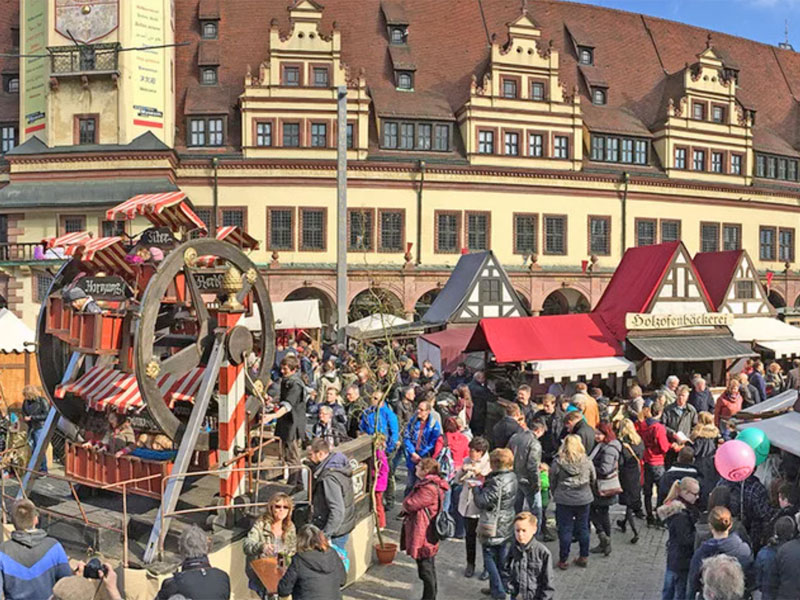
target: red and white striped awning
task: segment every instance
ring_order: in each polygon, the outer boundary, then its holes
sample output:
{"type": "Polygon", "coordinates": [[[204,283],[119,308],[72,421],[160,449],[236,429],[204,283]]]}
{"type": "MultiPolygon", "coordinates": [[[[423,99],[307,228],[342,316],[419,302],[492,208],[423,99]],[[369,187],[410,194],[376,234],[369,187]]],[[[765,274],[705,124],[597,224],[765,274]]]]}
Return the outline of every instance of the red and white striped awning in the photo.
{"type": "Polygon", "coordinates": [[[82,243],[92,238],[92,236],[89,232],[81,231],[43,239],[42,242],[46,244],[47,249],[59,248],[74,244],[82,243]]]}
{"type": "MultiPolygon", "coordinates": [[[[85,399],[92,409],[102,411],[110,407],[120,413],[143,408],[143,402],[135,374],[128,374],[112,368],[93,367],[74,382],[56,388],[55,398],[63,399],[68,392],[85,399]]],[[[158,380],[157,384],[167,404],[172,408],[177,401],[193,401],[201,383],[205,367],[195,367],[183,376],[177,378],[171,375],[164,375],[158,380]]]]}
{"type": "Polygon", "coordinates": [[[80,250],[82,262],[95,264],[99,268],[117,273],[122,272],[134,275],[134,268],[125,261],[126,251],[121,237],[107,237],[105,238],[92,238],[88,240],[70,245],[65,247],[65,254],[70,257],[76,256],[80,250]]]}
{"type": "Polygon", "coordinates": [[[199,229],[205,230],[206,226],[200,218],[190,207],[183,192],[179,191],[155,194],[142,194],[135,196],[106,212],[106,220],[130,220],[139,215],[146,217],[156,226],[166,226],[175,231],[183,227],[188,230],[199,229]]]}
{"type": "Polygon", "coordinates": [[[237,226],[226,226],[217,228],[216,239],[221,241],[224,240],[240,248],[251,250],[257,250],[259,246],[259,241],[237,226]]]}

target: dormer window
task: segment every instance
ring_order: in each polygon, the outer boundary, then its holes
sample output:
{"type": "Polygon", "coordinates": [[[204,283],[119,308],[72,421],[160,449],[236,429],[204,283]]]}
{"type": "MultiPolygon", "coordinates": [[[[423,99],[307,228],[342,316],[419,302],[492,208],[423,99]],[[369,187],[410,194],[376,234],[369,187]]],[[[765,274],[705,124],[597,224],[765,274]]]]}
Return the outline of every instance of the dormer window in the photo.
{"type": "Polygon", "coordinates": [[[390,43],[393,44],[401,45],[406,44],[407,32],[405,27],[398,26],[394,26],[390,28],[390,43]]]}
{"type": "Polygon", "coordinates": [[[203,39],[218,39],[218,25],[216,21],[210,20],[201,21],[201,34],[203,39]]]}
{"type": "Polygon", "coordinates": [[[593,48],[585,46],[578,46],[578,53],[579,63],[583,65],[594,65],[593,54],[593,48]]]}
{"type": "Polygon", "coordinates": [[[402,90],[413,90],[413,76],[411,72],[407,71],[398,71],[396,74],[396,85],[397,89],[402,90]]]}
{"type": "Polygon", "coordinates": [[[595,105],[605,105],[607,102],[607,95],[606,91],[602,88],[597,87],[592,89],[592,103],[595,105]]]}
{"type": "Polygon", "coordinates": [[[218,76],[217,67],[203,67],[201,70],[201,85],[216,85],[218,82],[218,76]]]}

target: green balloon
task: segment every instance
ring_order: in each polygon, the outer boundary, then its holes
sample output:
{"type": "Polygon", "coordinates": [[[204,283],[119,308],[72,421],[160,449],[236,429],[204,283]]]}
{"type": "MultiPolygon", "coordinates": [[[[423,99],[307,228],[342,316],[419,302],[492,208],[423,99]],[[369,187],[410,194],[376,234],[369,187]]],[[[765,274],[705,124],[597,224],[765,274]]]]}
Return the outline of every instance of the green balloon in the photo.
{"type": "Polygon", "coordinates": [[[743,430],[737,435],[736,439],[740,441],[744,442],[754,450],[756,457],[756,465],[762,464],[766,459],[770,450],[770,443],[766,434],[761,430],[755,427],[751,427],[743,430]]]}

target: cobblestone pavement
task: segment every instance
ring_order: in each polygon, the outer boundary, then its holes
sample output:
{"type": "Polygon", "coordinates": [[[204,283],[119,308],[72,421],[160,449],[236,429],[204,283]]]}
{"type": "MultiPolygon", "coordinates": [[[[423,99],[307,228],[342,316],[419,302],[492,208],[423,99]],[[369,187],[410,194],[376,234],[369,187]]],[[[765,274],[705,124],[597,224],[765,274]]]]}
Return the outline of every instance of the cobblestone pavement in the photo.
{"type": "MultiPolygon", "coordinates": [[[[558,600],[659,600],[665,565],[666,532],[659,529],[648,529],[642,520],[640,524],[640,539],[637,545],[630,544],[631,532],[624,534],[615,528],[612,539],[613,552],[609,558],[591,554],[588,568],[584,569],[571,565],[567,571],[555,570],[555,595],[558,600]]],[[[417,575],[415,562],[399,551],[395,561],[389,566],[373,565],[363,578],[343,592],[345,600],[416,600],[422,596],[422,587],[417,575]]],[[[471,579],[464,578],[465,556],[464,541],[449,540],[442,543],[436,559],[437,576],[439,589],[438,600],[470,600],[490,597],[480,594],[481,588],[488,587],[488,582],[480,582],[476,576],[471,579]]],[[[399,541],[400,520],[395,518],[396,509],[387,518],[387,531],[392,541],[399,541]]],[[[622,509],[618,505],[611,508],[612,525],[620,517],[622,509]]],[[[558,543],[546,544],[556,558],[558,543]]],[[[577,545],[573,545],[571,559],[577,556],[577,545]]],[[[592,533],[592,546],[598,542],[592,533]]],[[[478,546],[478,562],[482,563],[478,546]]],[[[553,519],[551,504],[550,517],[551,523],[553,519]]],[[[556,531],[553,522],[551,530],[556,531]]]]}

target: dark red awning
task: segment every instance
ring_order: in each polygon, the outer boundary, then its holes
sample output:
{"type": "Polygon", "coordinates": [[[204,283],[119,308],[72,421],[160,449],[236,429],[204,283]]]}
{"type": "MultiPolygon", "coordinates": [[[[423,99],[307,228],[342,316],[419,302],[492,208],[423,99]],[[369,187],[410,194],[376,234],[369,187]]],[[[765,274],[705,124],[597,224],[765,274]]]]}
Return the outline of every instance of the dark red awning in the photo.
{"type": "Polygon", "coordinates": [[[595,314],[573,314],[569,315],[482,319],[466,347],[466,352],[488,350],[494,354],[496,362],[502,363],[623,356],[623,349],[599,316],[595,314]]]}

